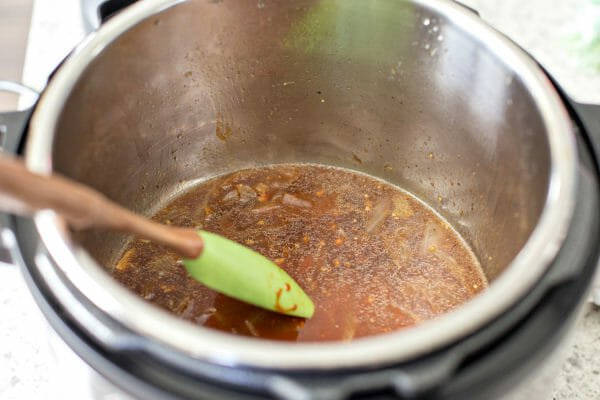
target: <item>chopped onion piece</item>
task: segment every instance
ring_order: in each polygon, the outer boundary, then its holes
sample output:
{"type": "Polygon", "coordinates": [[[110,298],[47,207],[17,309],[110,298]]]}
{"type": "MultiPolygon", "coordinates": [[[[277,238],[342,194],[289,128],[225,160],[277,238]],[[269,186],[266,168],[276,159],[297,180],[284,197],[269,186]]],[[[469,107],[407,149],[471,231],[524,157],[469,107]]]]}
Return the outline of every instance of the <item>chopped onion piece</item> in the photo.
{"type": "Polygon", "coordinates": [[[268,203],[266,204],[262,204],[250,210],[253,213],[259,214],[269,212],[281,208],[281,205],[272,203],[268,203]]]}
{"type": "Polygon", "coordinates": [[[224,195],[222,200],[225,202],[227,202],[237,200],[239,199],[239,193],[235,190],[231,190],[226,194],[224,195]]]}
{"type": "Polygon", "coordinates": [[[285,204],[301,208],[312,208],[312,203],[309,201],[301,199],[291,194],[285,193],[283,196],[282,203],[285,204]]]}
{"type": "Polygon", "coordinates": [[[366,232],[370,233],[380,226],[391,213],[392,207],[392,202],[389,198],[385,198],[377,203],[372,210],[372,214],[367,222],[366,227],[366,232]]]}
{"type": "Polygon", "coordinates": [[[240,200],[243,202],[247,202],[256,198],[257,197],[257,193],[249,186],[244,184],[237,184],[236,188],[239,194],[240,200]]]}
{"type": "Polygon", "coordinates": [[[252,323],[252,322],[245,318],[244,323],[248,329],[248,330],[253,336],[258,337],[259,335],[258,331],[256,329],[252,323]]]}

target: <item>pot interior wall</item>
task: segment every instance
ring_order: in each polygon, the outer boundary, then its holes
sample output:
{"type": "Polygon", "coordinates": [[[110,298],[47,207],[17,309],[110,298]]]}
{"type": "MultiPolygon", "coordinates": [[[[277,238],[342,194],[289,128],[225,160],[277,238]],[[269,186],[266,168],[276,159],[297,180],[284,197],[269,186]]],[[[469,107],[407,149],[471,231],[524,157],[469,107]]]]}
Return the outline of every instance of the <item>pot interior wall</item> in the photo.
{"type": "MultiPolygon", "coordinates": [[[[55,170],[97,188],[126,207],[149,214],[176,193],[207,177],[250,166],[286,162],[315,162],[360,170],[397,184],[424,199],[450,221],[472,246],[491,281],[497,277],[519,251],[536,224],[546,198],[550,166],[545,129],[533,99],[510,66],[475,37],[433,10],[409,1],[317,0],[290,2],[260,0],[256,2],[191,1],[174,6],[132,28],[103,50],[78,79],[58,123],[53,155],[55,170]]],[[[111,268],[126,239],[112,234],[84,233],[77,238],[101,264],[111,268]]]]}

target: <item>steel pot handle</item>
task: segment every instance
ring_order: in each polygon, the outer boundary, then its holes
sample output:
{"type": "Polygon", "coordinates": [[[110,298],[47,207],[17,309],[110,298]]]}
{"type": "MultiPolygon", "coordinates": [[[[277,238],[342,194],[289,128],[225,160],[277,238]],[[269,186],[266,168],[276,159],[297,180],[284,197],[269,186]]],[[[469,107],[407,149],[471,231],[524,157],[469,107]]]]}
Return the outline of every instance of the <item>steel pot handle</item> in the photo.
{"type": "Polygon", "coordinates": [[[31,113],[33,104],[37,101],[38,94],[35,90],[20,84],[13,82],[0,80],[0,91],[14,93],[20,95],[24,105],[22,110],[11,111],[0,113],[0,151],[13,154],[17,152],[23,132],[31,113]]]}
{"type": "MultiPolygon", "coordinates": [[[[20,95],[24,109],[0,113],[0,153],[17,154],[22,137],[32,112],[34,103],[37,101],[38,94],[35,90],[20,84],[13,82],[0,80],[0,92],[8,92],[20,95]]],[[[15,258],[14,253],[16,250],[16,241],[11,226],[10,216],[8,214],[0,213],[0,265],[12,265],[15,258]]]]}
{"type": "Polygon", "coordinates": [[[86,32],[91,32],[98,29],[104,22],[121,10],[136,2],[138,0],[80,0],[82,15],[86,32]]]}

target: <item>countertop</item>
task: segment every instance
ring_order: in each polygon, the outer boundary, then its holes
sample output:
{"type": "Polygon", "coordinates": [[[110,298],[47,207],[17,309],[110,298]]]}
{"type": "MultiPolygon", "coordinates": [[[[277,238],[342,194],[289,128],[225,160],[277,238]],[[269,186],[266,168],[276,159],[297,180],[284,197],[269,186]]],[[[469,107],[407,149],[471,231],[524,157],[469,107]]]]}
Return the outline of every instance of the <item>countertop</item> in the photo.
{"type": "MultiPolygon", "coordinates": [[[[0,338],[0,399],[125,399],[122,395],[97,390],[99,383],[72,353],[52,333],[33,301],[17,268],[0,264],[0,338]]],[[[515,41],[537,58],[556,78],[573,98],[581,102],[600,103],[600,71],[586,52],[576,48],[581,44],[574,39],[588,23],[600,25],[600,13],[589,6],[590,0],[530,0],[526,1],[464,0],[462,2],[479,11],[482,18],[515,41]]],[[[39,90],[44,87],[47,76],[62,59],[84,36],[78,0],[36,0],[34,8],[23,78],[24,83],[39,90]]],[[[600,313],[593,305],[586,305],[565,350],[567,354],[559,373],[549,383],[552,395],[532,394],[531,398],[543,400],[560,399],[600,399],[600,313]]]]}

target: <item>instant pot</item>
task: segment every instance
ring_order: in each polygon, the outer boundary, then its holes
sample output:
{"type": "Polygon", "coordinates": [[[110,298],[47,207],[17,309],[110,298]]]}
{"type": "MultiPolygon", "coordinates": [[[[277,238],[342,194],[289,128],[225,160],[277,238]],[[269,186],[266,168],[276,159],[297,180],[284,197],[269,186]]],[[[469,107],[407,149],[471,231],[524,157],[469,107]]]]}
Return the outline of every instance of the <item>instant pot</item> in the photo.
{"type": "Polygon", "coordinates": [[[206,0],[141,0],[98,2],[98,10],[86,15],[107,21],[80,44],[55,72],[33,108],[1,116],[3,150],[21,155],[31,169],[43,174],[53,170],[102,191],[106,196],[135,211],[150,214],[176,194],[205,178],[247,167],[287,162],[312,162],[363,171],[407,189],[435,208],[461,233],[477,255],[490,282],[489,289],[456,310],[417,327],[348,342],[302,344],[274,342],[228,335],[190,324],[150,305],[112,280],[109,272],[128,239],[116,234],[69,231],[61,218],[49,211],[38,212],[32,220],[3,215],[2,241],[12,260],[20,265],[31,290],[52,327],[86,362],[115,385],[140,398],[233,398],[330,399],[363,398],[486,399],[499,397],[524,380],[547,359],[570,327],[593,279],[599,253],[598,147],[600,138],[600,115],[596,106],[577,104],[520,48],[482,22],[474,12],[454,2],[441,0],[388,1],[318,0],[238,2],[206,0]]]}

